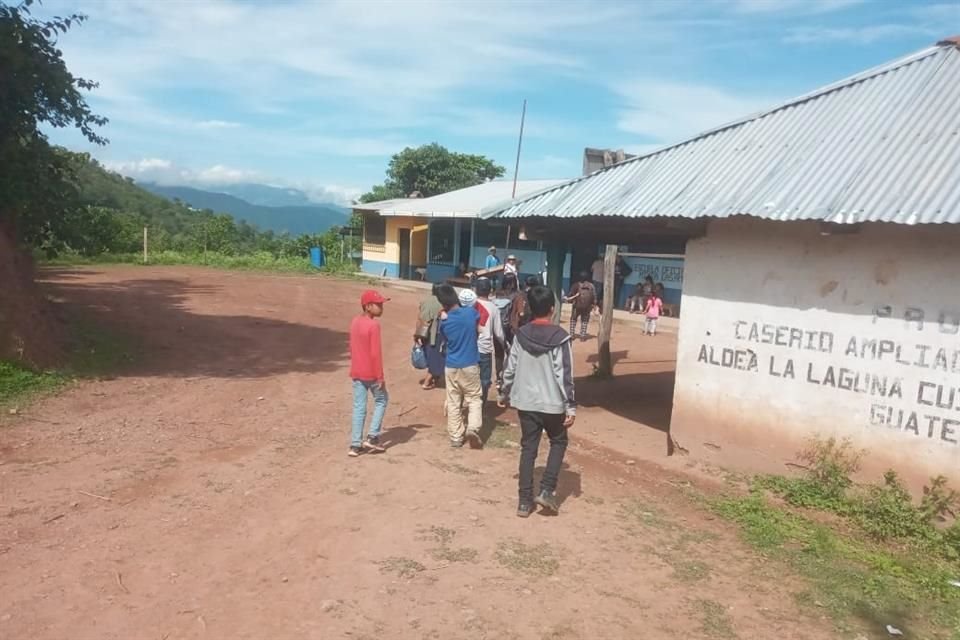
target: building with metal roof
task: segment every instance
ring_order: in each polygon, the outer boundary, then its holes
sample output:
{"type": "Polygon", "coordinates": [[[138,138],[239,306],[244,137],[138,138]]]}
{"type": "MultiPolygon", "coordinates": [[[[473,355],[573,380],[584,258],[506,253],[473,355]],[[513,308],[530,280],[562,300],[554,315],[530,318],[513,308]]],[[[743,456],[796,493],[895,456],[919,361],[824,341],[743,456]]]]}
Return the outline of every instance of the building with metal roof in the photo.
{"type": "Polygon", "coordinates": [[[842,224],[881,221],[911,224],[960,223],[960,38],[951,38],[918,52],[836,82],[764,111],[574,180],[506,206],[488,209],[484,216],[506,219],[608,217],[642,218],[724,218],[741,214],[772,220],[814,220],[842,224]]]}
{"type": "Polygon", "coordinates": [[[564,182],[560,180],[496,180],[426,198],[404,198],[354,205],[353,209],[362,215],[364,223],[362,270],[371,274],[392,277],[427,279],[438,281],[462,275],[472,267],[483,268],[490,246],[498,246],[501,260],[508,252],[516,254],[527,273],[541,273],[546,258],[537,241],[531,242],[512,232],[508,226],[491,225],[478,219],[482,210],[511,202],[514,196],[527,196],[564,182]]]}
{"type": "Polygon", "coordinates": [[[545,240],[557,256],[577,238],[621,246],[669,236],[683,238],[682,289],[673,406],[667,441],[677,450],[716,464],[779,472],[813,437],[847,439],[866,452],[863,469],[874,479],[891,467],[914,486],[939,473],[960,482],[960,223],[960,37],[949,40],[826,86],[762,112],[485,212],[545,240]]]}

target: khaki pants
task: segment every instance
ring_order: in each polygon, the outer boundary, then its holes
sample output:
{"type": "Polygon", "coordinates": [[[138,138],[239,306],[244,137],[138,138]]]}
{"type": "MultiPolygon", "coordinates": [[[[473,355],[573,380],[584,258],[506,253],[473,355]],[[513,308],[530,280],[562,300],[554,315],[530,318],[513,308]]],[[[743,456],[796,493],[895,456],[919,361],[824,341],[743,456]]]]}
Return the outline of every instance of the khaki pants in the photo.
{"type": "Polygon", "coordinates": [[[446,368],[446,410],[448,434],[452,442],[458,444],[463,442],[465,434],[462,406],[465,402],[468,409],[467,428],[472,431],[479,431],[482,425],[482,390],[479,365],[460,369],[446,368]]]}

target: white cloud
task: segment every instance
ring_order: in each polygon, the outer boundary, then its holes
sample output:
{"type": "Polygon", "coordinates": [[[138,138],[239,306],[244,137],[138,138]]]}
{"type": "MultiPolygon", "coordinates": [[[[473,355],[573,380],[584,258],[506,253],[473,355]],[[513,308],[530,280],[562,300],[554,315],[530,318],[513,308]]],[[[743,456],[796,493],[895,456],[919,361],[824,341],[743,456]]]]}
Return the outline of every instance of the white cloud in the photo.
{"type": "MultiPolygon", "coordinates": [[[[678,142],[690,136],[716,127],[774,105],[779,101],[770,97],[745,94],[740,95],[707,85],[664,82],[651,79],[622,85],[613,88],[624,98],[626,104],[619,114],[617,123],[620,130],[652,140],[656,146],[678,142]]],[[[651,143],[647,143],[633,148],[648,148],[651,143]]]]}
{"type": "Polygon", "coordinates": [[[233,129],[242,127],[240,123],[214,119],[210,120],[204,120],[196,123],[196,126],[201,129],[233,129]]]}
{"type": "Polygon", "coordinates": [[[735,11],[746,14],[779,13],[806,13],[813,14],[840,11],[862,4],[867,0],[735,0],[733,4],[735,11]]]}
{"type": "Polygon", "coordinates": [[[922,35],[927,35],[932,38],[936,36],[936,31],[916,25],[894,24],[883,24],[870,26],[852,28],[798,27],[790,30],[783,42],[790,44],[805,44],[839,42],[854,43],[864,45],[871,44],[878,41],[907,36],[922,35]]]}
{"type": "Polygon", "coordinates": [[[262,172],[226,166],[221,164],[196,169],[179,166],[170,160],[157,158],[145,158],[137,160],[103,163],[107,169],[143,182],[153,182],[164,185],[187,186],[214,190],[219,186],[223,186],[246,183],[258,183],[281,188],[285,187],[303,191],[313,202],[326,203],[349,204],[365,190],[358,187],[338,184],[327,184],[310,180],[292,181],[269,177],[262,172]]]}

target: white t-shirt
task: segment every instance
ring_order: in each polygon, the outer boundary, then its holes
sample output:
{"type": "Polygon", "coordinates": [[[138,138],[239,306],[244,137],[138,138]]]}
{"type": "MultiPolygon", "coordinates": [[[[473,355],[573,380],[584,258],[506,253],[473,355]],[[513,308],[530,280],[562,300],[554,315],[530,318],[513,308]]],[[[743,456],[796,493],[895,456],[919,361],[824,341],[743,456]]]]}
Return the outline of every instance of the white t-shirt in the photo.
{"type": "Polygon", "coordinates": [[[517,265],[509,262],[504,264],[503,273],[506,274],[517,274],[518,272],[517,265]]]}
{"type": "Polygon", "coordinates": [[[494,340],[502,344],[504,343],[504,334],[500,311],[494,302],[484,299],[478,299],[476,304],[483,306],[489,314],[489,318],[485,325],[480,325],[477,344],[480,354],[494,354],[494,340]]]}
{"type": "Polygon", "coordinates": [[[592,279],[597,282],[603,282],[605,273],[605,262],[601,259],[597,259],[592,265],[592,279]]]}

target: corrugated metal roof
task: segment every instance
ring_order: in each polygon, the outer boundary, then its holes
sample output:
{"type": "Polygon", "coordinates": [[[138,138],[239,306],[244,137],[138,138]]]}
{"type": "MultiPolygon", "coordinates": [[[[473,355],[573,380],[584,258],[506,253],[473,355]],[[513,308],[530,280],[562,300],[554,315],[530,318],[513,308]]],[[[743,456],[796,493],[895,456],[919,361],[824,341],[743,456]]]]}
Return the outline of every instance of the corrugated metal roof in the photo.
{"type": "Polygon", "coordinates": [[[352,209],[359,211],[377,211],[383,208],[392,208],[403,205],[408,202],[417,199],[402,198],[397,199],[391,199],[366,203],[360,203],[352,205],[352,209]]]}
{"type": "Polygon", "coordinates": [[[704,133],[686,141],[609,167],[508,205],[486,209],[482,216],[502,218],[615,216],[626,217],[725,217],[744,214],[774,220],[819,220],[836,223],[883,221],[905,224],[960,223],[960,52],[956,43],[946,42],[827,86],[766,111],[704,133]]]}
{"type": "MultiPolygon", "coordinates": [[[[380,215],[388,217],[397,216],[459,218],[478,218],[482,210],[495,207],[512,201],[513,180],[496,180],[426,198],[402,199],[354,206],[355,209],[379,211],[380,215]]],[[[564,180],[522,180],[517,182],[516,191],[518,197],[530,195],[565,182],[564,180]]]]}

